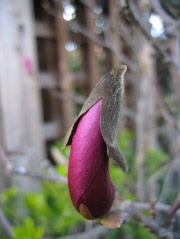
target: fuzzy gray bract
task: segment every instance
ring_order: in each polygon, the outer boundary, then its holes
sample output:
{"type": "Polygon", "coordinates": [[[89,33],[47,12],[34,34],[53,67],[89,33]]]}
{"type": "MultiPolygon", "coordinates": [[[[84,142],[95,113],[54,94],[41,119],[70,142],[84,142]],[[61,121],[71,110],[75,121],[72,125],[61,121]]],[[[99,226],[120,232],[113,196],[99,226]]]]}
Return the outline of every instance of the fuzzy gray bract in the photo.
{"type": "Polygon", "coordinates": [[[75,120],[68,133],[65,139],[65,146],[71,145],[73,135],[76,129],[79,120],[88,110],[90,108],[100,99],[102,99],[101,112],[101,119],[100,121],[101,133],[106,144],[107,148],[107,153],[108,157],[113,159],[121,167],[124,172],[127,172],[127,164],[125,159],[117,145],[116,138],[116,132],[117,124],[119,119],[121,107],[123,102],[124,90],[124,75],[127,69],[126,65],[121,65],[121,66],[114,68],[102,77],[100,81],[91,93],[85,102],[79,114],[75,120]]]}

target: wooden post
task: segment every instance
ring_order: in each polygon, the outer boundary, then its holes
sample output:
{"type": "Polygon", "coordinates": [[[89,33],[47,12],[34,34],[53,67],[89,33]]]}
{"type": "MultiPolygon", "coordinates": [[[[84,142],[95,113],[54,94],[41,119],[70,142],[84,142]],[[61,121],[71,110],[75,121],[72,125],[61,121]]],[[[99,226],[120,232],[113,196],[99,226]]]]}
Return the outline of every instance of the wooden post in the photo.
{"type": "MultiPolygon", "coordinates": [[[[90,90],[92,90],[96,85],[100,79],[99,73],[98,70],[98,64],[96,55],[95,50],[96,44],[92,41],[89,39],[87,39],[87,55],[84,57],[86,57],[85,60],[84,58],[85,62],[87,57],[87,64],[88,64],[87,69],[87,74],[88,74],[90,90]]],[[[86,7],[85,9],[86,25],[86,26],[90,33],[91,32],[95,34],[94,31],[94,24],[92,15],[92,11],[86,7]]],[[[95,1],[88,0],[90,4],[94,3],[95,1]]]]}
{"type": "MultiPolygon", "coordinates": [[[[144,202],[145,198],[146,192],[145,194],[144,180],[145,176],[144,167],[147,147],[151,147],[151,148],[155,147],[156,143],[156,137],[154,129],[155,129],[155,102],[152,96],[151,81],[154,77],[154,69],[152,57],[152,49],[148,42],[144,38],[140,33],[136,40],[139,47],[139,55],[138,64],[140,68],[136,77],[139,76],[136,82],[136,130],[136,167],[137,173],[136,194],[138,199],[144,202]]],[[[138,32],[135,33],[138,34],[138,32]]]]}
{"type": "MultiPolygon", "coordinates": [[[[36,71],[36,64],[35,44],[33,24],[32,1],[26,0],[0,0],[0,30],[1,34],[0,47],[0,114],[1,115],[0,122],[0,142],[3,146],[5,148],[9,150],[13,150],[20,146],[27,147],[40,156],[44,156],[44,145],[42,137],[41,124],[41,113],[39,93],[36,71]]],[[[39,163],[37,159],[28,159],[24,157],[23,158],[14,160],[15,164],[23,166],[29,169],[38,170],[39,163]]],[[[22,187],[24,186],[28,180],[22,180],[18,182],[22,187]]]]}
{"type": "MultiPolygon", "coordinates": [[[[87,97],[88,96],[90,91],[95,87],[100,78],[98,70],[98,64],[95,49],[96,44],[94,42],[87,38],[82,36],[81,41],[82,62],[82,67],[83,71],[87,77],[87,81],[85,82],[84,93],[87,97]]],[[[87,6],[84,6],[84,4],[78,3],[77,13],[77,17],[80,24],[90,32],[95,35],[94,30],[94,20],[92,16],[93,12],[91,8],[90,10],[87,6]]],[[[95,1],[87,0],[89,1],[89,5],[93,5],[95,1]]]]}
{"type": "MultiPolygon", "coordinates": [[[[116,26],[118,21],[119,21],[119,17],[118,6],[116,6],[116,1],[114,0],[110,0],[109,2],[109,6],[110,18],[111,26],[116,26]]],[[[112,46],[116,52],[120,52],[121,50],[121,45],[120,38],[116,33],[112,32],[108,32],[107,35],[108,33],[111,37],[111,39],[108,39],[112,42],[112,46]]],[[[112,66],[115,67],[120,65],[121,64],[121,60],[113,52],[112,55],[112,66]]]]}
{"type": "Polygon", "coordinates": [[[68,53],[66,49],[65,48],[65,44],[68,42],[69,38],[67,23],[62,19],[57,19],[56,22],[57,39],[58,51],[58,81],[60,90],[67,95],[66,99],[62,101],[62,134],[64,135],[66,134],[68,129],[71,125],[73,121],[74,115],[74,108],[73,101],[72,97],[68,95],[72,95],[73,91],[73,77],[69,64],[68,53]]]}

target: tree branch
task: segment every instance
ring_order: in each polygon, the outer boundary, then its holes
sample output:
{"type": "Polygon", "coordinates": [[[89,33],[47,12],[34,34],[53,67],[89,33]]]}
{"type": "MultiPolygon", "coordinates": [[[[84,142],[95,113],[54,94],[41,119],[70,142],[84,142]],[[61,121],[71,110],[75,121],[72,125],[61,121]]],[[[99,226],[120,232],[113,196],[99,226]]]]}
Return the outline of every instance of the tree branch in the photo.
{"type": "Polygon", "coordinates": [[[144,215],[138,211],[136,211],[133,216],[136,220],[140,222],[142,225],[143,226],[148,229],[151,233],[155,235],[159,238],[168,239],[169,239],[172,237],[168,234],[170,233],[166,231],[165,232],[163,228],[159,227],[159,226],[155,220],[152,220],[148,218],[144,217],[144,215]]]}
{"type": "MultiPolygon", "coordinates": [[[[160,203],[156,203],[154,207],[156,211],[160,211],[168,213],[171,207],[171,206],[166,204],[160,203]]],[[[133,206],[137,208],[137,209],[146,210],[150,210],[151,208],[151,207],[150,203],[137,202],[133,202],[133,206]]],[[[176,212],[179,217],[180,215],[180,210],[177,210],[176,212]]]]}
{"type": "MultiPolygon", "coordinates": [[[[133,71],[136,71],[136,67],[134,63],[127,57],[119,51],[109,42],[99,37],[90,31],[76,20],[71,20],[68,25],[70,30],[71,31],[77,34],[79,34],[79,33],[88,39],[92,41],[98,45],[103,47],[109,50],[114,54],[123,62],[133,71]]],[[[45,1],[43,5],[44,8],[49,14],[58,19],[60,19],[64,20],[60,11],[57,10],[59,9],[52,9],[49,5],[47,1],[45,1]]],[[[92,5],[90,4],[87,5],[87,2],[86,1],[82,1],[83,4],[91,10],[92,10],[92,5]]],[[[61,7],[60,2],[59,2],[56,0],[53,1],[58,4],[59,8],[61,7]]]]}
{"type": "Polygon", "coordinates": [[[161,5],[160,1],[156,0],[151,0],[150,3],[159,16],[167,23],[169,24],[177,22],[171,17],[171,16],[164,11],[161,5]]]}
{"type": "Polygon", "coordinates": [[[167,222],[167,224],[171,224],[170,223],[173,217],[180,207],[180,192],[179,194],[176,201],[175,202],[170,209],[168,213],[167,222]]]}
{"type": "Polygon", "coordinates": [[[78,33],[82,34],[83,36],[96,43],[96,44],[101,46],[109,50],[113,53],[123,62],[133,71],[137,70],[136,69],[136,67],[134,63],[127,57],[116,49],[111,43],[107,42],[101,38],[96,36],[95,34],[89,31],[86,27],[82,26],[79,22],[75,21],[72,21],[69,25],[71,31],[75,31],[73,30],[76,29],[78,33]]]}
{"type": "MultiPolygon", "coordinates": [[[[52,182],[58,182],[67,184],[67,178],[59,174],[54,170],[53,171],[53,176],[48,176],[40,173],[34,172],[28,170],[23,167],[14,167],[13,165],[8,159],[3,150],[1,146],[0,147],[0,161],[3,165],[5,169],[6,170],[0,170],[1,173],[4,174],[17,175],[22,176],[26,176],[40,180],[52,182]]],[[[22,153],[23,150],[19,152],[22,153]]],[[[50,174],[50,169],[49,172],[50,174]]],[[[17,154],[17,151],[16,152],[17,154]]],[[[31,156],[32,158],[32,155],[31,156]]]]}
{"type": "Polygon", "coordinates": [[[177,122],[176,121],[171,115],[166,107],[163,102],[161,93],[158,86],[157,81],[154,79],[152,79],[151,82],[152,82],[152,86],[153,92],[155,97],[161,113],[164,118],[170,126],[174,128],[180,133],[180,130],[177,122]]]}
{"type": "MultiPolygon", "coordinates": [[[[103,236],[107,234],[108,230],[106,227],[101,226],[97,226],[95,227],[88,232],[78,233],[78,234],[62,237],[56,237],[56,239],[86,239],[90,238],[93,239],[100,238],[100,236],[103,236]]],[[[43,239],[53,239],[52,237],[48,238],[50,237],[46,237],[43,239]]]]}
{"type": "Polygon", "coordinates": [[[133,1],[131,0],[127,0],[127,1],[129,8],[130,11],[135,22],[143,34],[152,45],[155,49],[156,50],[163,56],[164,56],[165,61],[172,64],[175,64],[174,60],[172,58],[161,45],[157,42],[155,42],[153,38],[150,34],[146,29],[142,23],[143,23],[143,21],[140,16],[138,11],[133,1]]]}

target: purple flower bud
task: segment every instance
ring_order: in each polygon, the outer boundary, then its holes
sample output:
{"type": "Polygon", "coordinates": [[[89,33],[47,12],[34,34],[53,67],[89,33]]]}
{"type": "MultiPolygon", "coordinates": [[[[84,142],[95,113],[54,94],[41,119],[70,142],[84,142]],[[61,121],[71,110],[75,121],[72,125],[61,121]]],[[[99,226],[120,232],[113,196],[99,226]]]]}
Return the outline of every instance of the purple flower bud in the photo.
{"type": "Polygon", "coordinates": [[[82,109],[68,133],[65,140],[65,145],[72,145],[71,149],[69,166],[68,181],[70,195],[75,208],[87,219],[94,219],[103,216],[109,211],[113,201],[115,192],[114,187],[111,181],[109,173],[109,158],[112,158],[122,169],[125,173],[127,170],[127,166],[126,161],[119,149],[117,145],[115,132],[123,99],[124,85],[124,77],[127,67],[123,65],[113,69],[105,75],[102,78],[90,95],[83,106],[82,109]]]}
{"type": "Polygon", "coordinates": [[[71,198],[75,208],[86,218],[89,219],[97,218],[102,216],[108,212],[112,204],[114,197],[115,190],[110,178],[109,171],[109,159],[106,152],[106,145],[100,131],[101,99],[96,104],[89,109],[82,117],[79,122],[73,137],[70,157],[69,168],[68,181],[71,198]]]}

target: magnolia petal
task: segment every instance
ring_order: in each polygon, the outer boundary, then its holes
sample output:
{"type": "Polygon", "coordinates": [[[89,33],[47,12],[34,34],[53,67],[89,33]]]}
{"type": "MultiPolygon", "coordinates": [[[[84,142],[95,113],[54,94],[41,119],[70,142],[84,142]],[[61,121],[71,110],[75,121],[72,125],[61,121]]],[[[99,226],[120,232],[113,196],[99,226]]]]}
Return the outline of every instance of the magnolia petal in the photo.
{"type": "MultiPolygon", "coordinates": [[[[94,218],[94,219],[97,218],[101,217],[107,213],[110,209],[112,205],[114,199],[115,193],[114,185],[112,183],[109,172],[109,160],[106,155],[106,157],[102,162],[102,164],[96,176],[80,199],[78,204],[83,205],[80,203],[82,203],[87,206],[88,209],[91,214],[94,218]]],[[[89,220],[90,218],[85,217],[89,220]]]]}
{"type": "Polygon", "coordinates": [[[68,183],[70,195],[73,203],[76,209],[87,219],[93,219],[98,218],[106,214],[110,210],[114,197],[115,192],[114,187],[110,178],[109,169],[109,159],[106,152],[106,145],[103,138],[100,130],[100,126],[101,104],[102,100],[99,100],[96,104],[87,111],[80,120],[73,136],[70,156],[68,176],[68,183]]]}
{"type": "Polygon", "coordinates": [[[120,112],[120,109],[123,102],[124,86],[124,75],[127,69],[125,65],[120,66],[112,69],[111,71],[104,75],[100,81],[91,93],[86,101],[83,106],[81,111],[73,124],[68,132],[67,137],[66,135],[64,146],[71,145],[72,141],[72,136],[73,136],[77,126],[80,119],[87,111],[90,108],[100,99],[102,99],[101,112],[101,119],[100,123],[101,127],[101,133],[104,140],[106,144],[107,150],[107,155],[111,158],[116,161],[116,162],[122,169],[125,173],[127,170],[127,164],[125,159],[119,149],[117,145],[115,132],[116,130],[120,112]]]}
{"type": "Polygon", "coordinates": [[[70,156],[68,175],[68,184],[72,201],[76,209],[79,210],[79,205],[84,202],[79,200],[89,188],[92,184],[96,178],[99,171],[100,171],[101,167],[104,163],[102,162],[107,158],[106,149],[106,145],[101,134],[100,129],[100,119],[101,101],[98,101],[94,106],[90,108],[86,114],[80,119],[76,132],[73,137],[70,156]]]}

